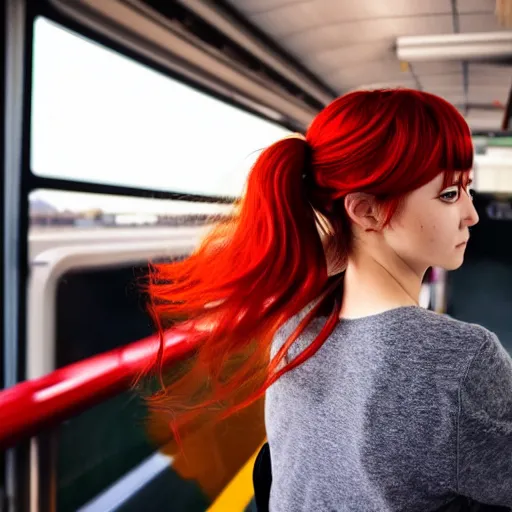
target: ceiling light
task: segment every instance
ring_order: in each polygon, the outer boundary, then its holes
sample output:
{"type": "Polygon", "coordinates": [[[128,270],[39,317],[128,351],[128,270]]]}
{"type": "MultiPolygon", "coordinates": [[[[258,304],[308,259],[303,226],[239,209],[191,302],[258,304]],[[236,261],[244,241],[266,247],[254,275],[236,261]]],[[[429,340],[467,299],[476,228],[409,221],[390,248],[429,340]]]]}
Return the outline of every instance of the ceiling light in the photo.
{"type": "Polygon", "coordinates": [[[467,60],[487,58],[500,58],[512,56],[512,32],[508,31],[501,32],[454,34],[427,36],[414,36],[398,37],[396,42],[398,59],[406,62],[437,60],[467,60]]]}

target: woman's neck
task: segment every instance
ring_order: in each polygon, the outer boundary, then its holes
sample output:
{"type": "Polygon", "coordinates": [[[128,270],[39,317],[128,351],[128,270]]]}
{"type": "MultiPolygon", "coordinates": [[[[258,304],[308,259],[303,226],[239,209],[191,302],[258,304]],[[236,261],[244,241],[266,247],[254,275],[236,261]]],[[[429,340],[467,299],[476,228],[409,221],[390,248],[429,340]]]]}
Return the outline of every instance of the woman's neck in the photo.
{"type": "Polygon", "coordinates": [[[358,250],[354,252],[349,258],[344,278],[344,284],[343,297],[340,318],[357,318],[380,313],[397,307],[418,305],[423,273],[414,271],[395,255],[382,255],[378,258],[369,251],[358,250]]]}

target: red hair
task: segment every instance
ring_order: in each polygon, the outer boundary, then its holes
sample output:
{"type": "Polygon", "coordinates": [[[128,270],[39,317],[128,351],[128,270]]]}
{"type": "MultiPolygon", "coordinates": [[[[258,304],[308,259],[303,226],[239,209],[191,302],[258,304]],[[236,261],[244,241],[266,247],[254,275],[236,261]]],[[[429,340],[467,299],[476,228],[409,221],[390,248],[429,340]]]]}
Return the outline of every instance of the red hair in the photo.
{"type": "Polygon", "coordinates": [[[382,205],[389,223],[403,196],[445,172],[445,184],[455,181],[455,170],[467,174],[472,167],[473,149],[470,129],[456,108],[437,96],[413,90],[399,89],[352,92],[335,100],[316,116],[304,137],[290,137],[280,140],[263,151],[250,172],[244,197],[237,206],[236,215],[215,228],[192,255],[183,261],[152,265],[149,289],[153,313],[160,333],[176,324],[203,332],[198,348],[181,373],[162,383],[163,389],[149,399],[150,407],[169,412],[170,425],[174,430],[191,425],[206,411],[216,410],[224,417],[254,402],[278,378],[307,360],[321,347],[339,320],[341,301],[341,274],[331,276],[329,270],[334,255],[342,265],[350,248],[350,227],[344,214],[343,198],[351,192],[363,191],[375,196],[382,205]],[[313,318],[321,314],[328,317],[314,342],[286,365],[287,350],[313,318]],[[314,301],[315,305],[276,355],[270,360],[270,346],[278,328],[314,301]],[[323,220],[329,220],[327,234],[323,220]]]}

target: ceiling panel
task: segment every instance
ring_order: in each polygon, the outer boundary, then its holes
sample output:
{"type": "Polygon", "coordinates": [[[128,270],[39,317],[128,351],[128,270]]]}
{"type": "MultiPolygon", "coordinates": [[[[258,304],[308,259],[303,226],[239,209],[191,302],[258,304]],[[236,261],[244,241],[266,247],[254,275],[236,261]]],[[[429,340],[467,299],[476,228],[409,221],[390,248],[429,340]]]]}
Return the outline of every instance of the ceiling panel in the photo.
{"type": "Polygon", "coordinates": [[[493,64],[473,63],[469,63],[469,69],[470,77],[473,78],[477,76],[487,77],[490,81],[496,79],[512,82],[512,68],[509,66],[505,66],[493,64]]]}
{"type": "Polygon", "coordinates": [[[304,0],[236,0],[227,3],[234,4],[235,7],[249,17],[249,16],[271,12],[282,7],[296,5],[304,2],[304,0]]]}
{"type": "Polygon", "coordinates": [[[423,76],[427,75],[450,74],[460,72],[462,68],[460,61],[427,61],[425,62],[414,62],[412,65],[416,74],[423,76]]]}
{"type": "Polygon", "coordinates": [[[458,12],[462,14],[465,13],[489,13],[493,14],[495,10],[496,0],[457,0],[456,4],[458,12]]]}
{"type": "Polygon", "coordinates": [[[383,41],[375,41],[370,43],[354,44],[346,45],[323,51],[319,50],[316,54],[317,69],[327,74],[341,67],[349,67],[353,66],[366,65],[386,59],[387,60],[397,62],[393,45],[389,44],[389,40],[383,41]]]}
{"type": "Polygon", "coordinates": [[[394,74],[396,75],[382,74],[355,75],[348,73],[339,77],[342,79],[336,81],[332,80],[328,83],[337,84],[339,84],[341,80],[344,88],[338,88],[338,93],[341,94],[352,89],[361,87],[362,85],[379,84],[395,84],[393,85],[387,85],[384,87],[392,87],[396,85],[398,87],[416,87],[416,83],[410,74],[394,74]]]}
{"type": "Polygon", "coordinates": [[[502,77],[493,77],[488,75],[471,73],[469,81],[470,85],[477,86],[481,86],[486,87],[491,89],[493,88],[508,89],[512,83],[510,79],[505,79],[502,77]]]}
{"type": "MultiPolygon", "coordinates": [[[[401,86],[415,88],[418,79],[423,89],[441,96],[462,108],[467,102],[490,104],[496,100],[506,104],[509,88],[512,82],[511,66],[499,66],[488,63],[468,63],[468,89],[464,89],[463,65],[461,61],[437,61],[415,62],[409,67],[414,73],[402,71],[395,51],[396,37],[403,36],[446,34],[452,33],[457,20],[450,0],[227,0],[243,15],[267,34],[325,83],[340,93],[363,86],[368,88],[401,86]]],[[[460,31],[468,33],[503,30],[495,16],[495,0],[455,0],[460,31]]],[[[471,113],[471,124],[482,122],[488,130],[488,125],[494,123],[496,128],[501,124],[501,112],[484,110],[471,113]]]]}
{"type": "Polygon", "coordinates": [[[429,92],[445,97],[451,97],[464,98],[464,90],[462,82],[461,82],[452,86],[434,85],[430,86],[428,89],[429,92]]]}
{"type": "Polygon", "coordinates": [[[339,78],[341,75],[345,76],[350,75],[359,77],[367,81],[368,78],[374,76],[380,77],[384,76],[389,77],[394,77],[397,79],[401,79],[404,74],[400,67],[400,63],[398,61],[390,59],[385,59],[378,61],[364,61],[346,66],[345,65],[341,65],[336,69],[324,74],[324,78],[333,79],[339,78]]]}
{"type": "Polygon", "coordinates": [[[348,65],[341,65],[322,74],[322,79],[340,94],[348,89],[352,89],[358,87],[362,84],[369,84],[373,82],[381,83],[384,80],[399,84],[405,88],[409,83],[416,86],[413,76],[408,72],[403,72],[400,68],[400,63],[389,56],[385,59],[370,61],[363,61],[348,65]]]}
{"type": "Polygon", "coordinates": [[[451,93],[453,92],[446,90],[437,91],[435,90],[425,91],[437,95],[456,106],[460,107],[465,105],[466,101],[466,95],[462,93],[458,92],[451,93]]]}
{"type": "Polygon", "coordinates": [[[282,39],[282,44],[298,55],[308,55],[305,61],[313,63],[317,52],[338,48],[348,44],[367,43],[373,41],[389,40],[388,45],[393,46],[397,36],[440,34],[452,32],[452,15],[439,15],[437,16],[422,16],[407,18],[390,18],[370,19],[346,24],[342,27],[336,24],[326,24],[282,39]]]}
{"type": "Polygon", "coordinates": [[[452,87],[446,86],[432,86],[425,89],[426,91],[444,98],[454,104],[459,105],[464,105],[466,101],[466,96],[463,87],[462,82],[452,87]]]}
{"type": "Polygon", "coordinates": [[[361,83],[355,86],[348,88],[346,92],[351,91],[349,90],[364,89],[369,90],[373,89],[386,88],[397,88],[401,87],[406,88],[415,89],[416,85],[414,81],[410,79],[405,78],[401,80],[391,81],[393,80],[386,80],[383,76],[380,81],[374,81],[370,83],[361,83]]]}
{"type": "Polygon", "coordinates": [[[454,87],[458,87],[462,85],[463,75],[460,68],[458,73],[451,74],[435,75],[425,75],[417,74],[419,81],[424,88],[428,90],[435,88],[454,87]]]}
{"type": "Polygon", "coordinates": [[[276,2],[276,6],[257,12],[253,11],[244,11],[244,0],[232,2],[241,10],[250,16],[252,22],[280,37],[286,37],[302,31],[324,26],[327,24],[340,25],[364,20],[394,18],[403,17],[410,18],[420,15],[447,14],[451,16],[451,7],[450,0],[432,0],[428,1],[420,0],[388,0],[384,1],[368,0],[319,0],[299,1],[291,3],[276,2]]]}
{"type": "Polygon", "coordinates": [[[482,103],[491,104],[496,101],[500,101],[502,104],[506,104],[508,94],[509,86],[500,86],[502,87],[491,86],[493,87],[476,85],[470,83],[468,90],[468,103],[482,103]]]}
{"type": "Polygon", "coordinates": [[[472,129],[483,130],[493,130],[500,126],[503,118],[503,113],[499,111],[486,111],[475,109],[470,109],[466,116],[466,120],[472,129]]]}
{"type": "Polygon", "coordinates": [[[461,33],[469,33],[486,32],[503,31],[504,29],[498,22],[497,18],[493,11],[486,14],[468,14],[460,15],[459,19],[460,21],[460,29],[461,33]]]}

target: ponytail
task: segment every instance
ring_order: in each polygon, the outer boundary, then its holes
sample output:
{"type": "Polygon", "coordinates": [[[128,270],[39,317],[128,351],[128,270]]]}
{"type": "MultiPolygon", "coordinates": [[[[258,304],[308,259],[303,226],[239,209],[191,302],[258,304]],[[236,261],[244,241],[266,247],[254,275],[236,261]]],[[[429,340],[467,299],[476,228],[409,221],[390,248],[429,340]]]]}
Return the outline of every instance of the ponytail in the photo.
{"type": "Polygon", "coordinates": [[[149,408],[167,411],[173,431],[191,426],[206,410],[216,410],[221,419],[247,406],[263,395],[266,389],[282,375],[300,364],[316,352],[336,325],[340,308],[339,279],[329,278],[324,248],[317,224],[318,217],[310,203],[306,183],[310,170],[310,146],[303,138],[291,137],[280,140],[262,152],[250,172],[244,198],[236,207],[236,215],[215,227],[193,254],[183,261],[156,264],[151,267],[149,289],[151,308],[161,339],[161,354],[163,349],[163,332],[179,323],[181,327],[201,331],[200,344],[181,374],[161,379],[161,390],[149,399],[149,408]],[[325,327],[313,343],[288,364],[281,365],[291,344],[326,303],[334,305],[325,327]],[[316,299],[316,304],[271,361],[270,348],[276,332],[284,323],[316,299]]]}

